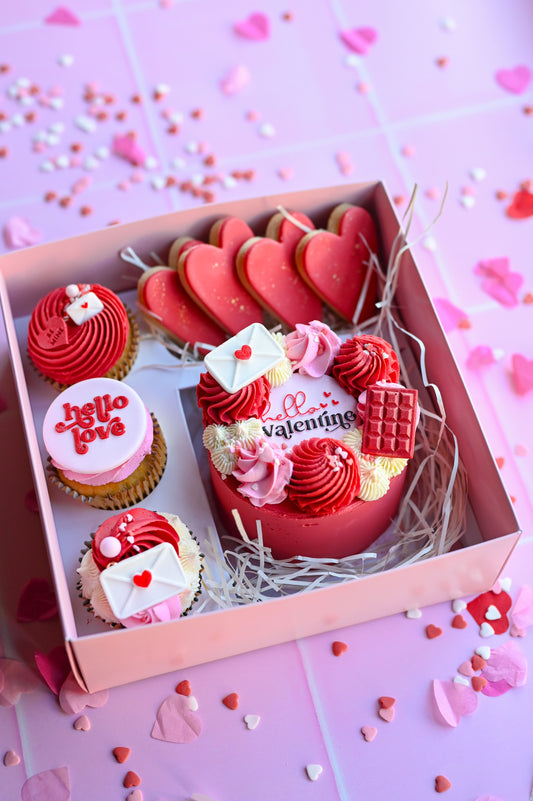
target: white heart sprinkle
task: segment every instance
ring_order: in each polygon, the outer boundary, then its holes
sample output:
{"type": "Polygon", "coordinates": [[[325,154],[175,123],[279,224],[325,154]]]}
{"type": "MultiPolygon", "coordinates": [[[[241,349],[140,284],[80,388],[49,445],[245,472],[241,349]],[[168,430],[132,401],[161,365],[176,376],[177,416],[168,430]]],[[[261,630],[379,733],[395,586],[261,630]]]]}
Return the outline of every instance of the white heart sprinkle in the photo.
{"type": "Polygon", "coordinates": [[[154,169],[158,166],[158,162],[156,158],[153,156],[148,156],[145,161],[143,165],[145,169],[150,170],[154,169]]]}
{"type": "Polygon", "coordinates": [[[475,653],[482,657],[486,661],[490,658],[491,652],[491,650],[490,646],[480,646],[475,649],[475,653]]]}
{"type": "Polygon", "coordinates": [[[466,602],[460,599],[457,599],[452,602],[452,609],[455,613],[459,613],[465,610],[467,606],[466,602]]]}
{"type": "Polygon", "coordinates": [[[322,765],[318,764],[311,764],[306,766],[306,771],[308,778],[312,781],[316,781],[320,775],[323,771],[322,765]]]}
{"type": "Polygon", "coordinates": [[[189,706],[192,711],[197,711],[199,707],[198,701],[197,700],[195,696],[191,695],[190,697],[189,695],[189,706]]]}
{"type": "Polygon", "coordinates": [[[485,616],[486,620],[497,620],[501,619],[501,613],[495,605],[490,605],[486,611],[485,616]]]}
{"type": "Polygon", "coordinates": [[[54,133],[50,133],[46,135],[45,140],[46,144],[52,147],[60,143],[60,136],[54,133]]]}
{"type": "Polygon", "coordinates": [[[352,54],[347,55],[345,59],[345,62],[346,66],[350,67],[354,67],[358,66],[361,62],[361,59],[354,53],[350,53],[352,54]]]}
{"type": "Polygon", "coordinates": [[[233,177],[229,175],[225,176],[222,183],[223,183],[224,188],[229,189],[234,188],[237,184],[237,180],[233,177]]]}
{"type": "Polygon", "coordinates": [[[180,157],[175,157],[171,162],[171,166],[175,169],[183,169],[186,165],[186,163],[184,159],[180,157]]]}
{"type": "Polygon", "coordinates": [[[62,109],[64,105],[64,101],[63,98],[59,97],[53,97],[50,101],[50,105],[54,110],[58,110],[62,109]]]}
{"type": "Polygon", "coordinates": [[[479,168],[474,168],[470,171],[470,175],[472,179],[479,182],[480,181],[484,180],[486,176],[486,171],[484,168],[478,167],[479,168]]]}
{"type": "Polygon", "coordinates": [[[260,721],[260,716],[256,714],[246,714],[243,719],[246,725],[249,730],[254,730],[258,725],[260,721]]]}
{"type": "Polygon", "coordinates": [[[65,155],[61,155],[56,159],[56,163],[57,167],[64,169],[68,167],[70,164],[70,159],[69,157],[65,155]]]}
{"type": "Polygon", "coordinates": [[[166,179],[162,176],[156,176],[151,179],[151,183],[152,187],[156,190],[160,190],[164,188],[166,184],[166,179]]]}
{"type": "Polygon", "coordinates": [[[458,675],[456,675],[453,680],[455,684],[459,684],[464,685],[469,687],[470,683],[465,677],[458,675]]]}
{"type": "Polygon", "coordinates": [[[465,195],[463,196],[462,196],[460,201],[462,206],[467,209],[470,209],[474,207],[475,203],[475,199],[473,196],[469,195],[465,195]]]}
{"type": "Polygon", "coordinates": [[[71,54],[66,54],[59,57],[58,61],[61,66],[68,67],[72,66],[74,62],[74,58],[71,54]]]}
{"type": "Polygon", "coordinates": [[[96,128],[96,121],[92,118],[85,115],[78,115],[74,121],[75,125],[81,130],[85,132],[93,132],[96,128]]]}
{"type": "Polygon", "coordinates": [[[95,152],[95,155],[98,159],[103,160],[107,159],[110,155],[110,149],[106,146],[99,146],[95,152]]]}
{"type": "Polygon", "coordinates": [[[13,126],[17,127],[21,127],[24,123],[24,118],[21,114],[16,114],[11,117],[11,122],[13,126]]]}
{"type": "Polygon", "coordinates": [[[500,585],[503,591],[509,592],[510,589],[512,584],[512,579],[509,577],[504,577],[506,578],[500,579],[500,585]]]}
{"type": "Polygon", "coordinates": [[[407,610],[406,613],[406,617],[409,619],[416,619],[421,618],[422,614],[421,610],[417,608],[412,608],[414,609],[407,610]]]}
{"type": "Polygon", "coordinates": [[[0,132],[7,132],[10,130],[11,126],[10,122],[6,120],[2,120],[4,121],[0,121],[0,132]]]}
{"type": "Polygon", "coordinates": [[[481,637],[487,637],[491,636],[495,634],[494,628],[488,623],[484,621],[481,626],[479,632],[481,637]]]}
{"type": "Polygon", "coordinates": [[[445,17],[441,22],[441,26],[445,31],[451,32],[455,31],[457,27],[457,23],[454,19],[450,17],[445,17]]]}
{"type": "Polygon", "coordinates": [[[269,123],[265,123],[260,126],[259,131],[260,136],[266,138],[270,138],[275,137],[276,131],[273,125],[269,123]]]}
{"type": "Polygon", "coordinates": [[[195,141],[190,141],[185,145],[185,149],[187,153],[193,154],[197,153],[199,148],[198,143],[195,141]]]}
{"type": "Polygon", "coordinates": [[[47,160],[40,165],[40,170],[44,172],[50,172],[54,171],[55,167],[55,166],[51,161],[47,160]]]}

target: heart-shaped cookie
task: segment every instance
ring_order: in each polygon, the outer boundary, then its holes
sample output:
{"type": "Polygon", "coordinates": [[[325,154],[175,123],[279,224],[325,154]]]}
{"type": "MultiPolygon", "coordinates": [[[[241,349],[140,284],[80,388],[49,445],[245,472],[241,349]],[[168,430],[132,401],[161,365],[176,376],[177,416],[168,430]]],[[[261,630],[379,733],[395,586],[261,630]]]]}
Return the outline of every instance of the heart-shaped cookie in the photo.
{"type": "Polygon", "coordinates": [[[303,277],[324,302],[346,321],[362,321],[375,313],[376,291],[376,276],[367,265],[370,251],[376,252],[378,244],[377,233],[374,223],[369,213],[361,207],[344,203],[334,209],[328,221],[328,230],[319,230],[308,233],[299,241],[295,256],[297,267],[303,277]],[[366,292],[363,300],[362,294],[366,285],[366,292]]]}
{"type": "Polygon", "coordinates": [[[181,346],[188,342],[193,344],[197,342],[218,346],[225,341],[225,334],[191,299],[182,286],[178,273],[174,270],[164,267],[156,267],[145,270],[138,283],[138,296],[141,306],[156,317],[150,317],[150,323],[160,328],[181,346]]]}
{"type": "Polygon", "coordinates": [[[292,329],[299,323],[306,323],[322,319],[322,304],[320,299],[302,278],[296,268],[294,256],[297,245],[307,232],[303,228],[314,229],[312,221],[302,213],[294,212],[288,217],[280,212],[273,216],[268,224],[265,237],[254,237],[246,242],[240,249],[237,256],[237,267],[238,275],[245,287],[256,300],[275,317],[292,329]],[[304,228],[298,227],[300,222],[304,228]]]}
{"type": "Polygon", "coordinates": [[[254,322],[262,322],[263,317],[261,308],[245,289],[238,279],[236,265],[237,254],[242,245],[254,235],[251,229],[241,218],[227,217],[215,223],[210,232],[210,244],[204,243],[182,250],[178,263],[178,270],[183,286],[192,298],[208,316],[226,331],[233,335],[254,322]]]}

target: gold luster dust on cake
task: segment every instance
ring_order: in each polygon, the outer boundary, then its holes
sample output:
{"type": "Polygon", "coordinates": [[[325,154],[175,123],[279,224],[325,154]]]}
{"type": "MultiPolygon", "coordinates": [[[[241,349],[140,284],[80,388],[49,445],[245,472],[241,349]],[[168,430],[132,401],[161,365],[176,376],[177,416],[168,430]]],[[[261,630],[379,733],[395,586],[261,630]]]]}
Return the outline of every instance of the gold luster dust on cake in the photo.
{"type": "Polygon", "coordinates": [[[138,507],[128,512],[123,512],[105,520],[87,543],[80,560],[78,587],[82,599],[92,613],[108,624],[130,627],[171,620],[186,615],[199,597],[204,558],[196,538],[177,514],[159,513],[138,507]],[[112,583],[108,583],[108,569],[112,573],[116,566],[120,566],[122,581],[131,579],[131,597],[137,592],[131,613],[121,614],[118,608],[124,604],[124,599],[116,596],[112,583]],[[138,584],[139,576],[148,576],[145,584],[138,584]]]}
{"type": "Polygon", "coordinates": [[[55,486],[72,497],[100,509],[117,510],[126,508],[140,502],[155,489],[163,474],[167,459],[167,447],[163,433],[154,414],[149,412],[136,392],[125,383],[105,378],[87,380],[66,389],[50,406],[43,424],[43,438],[48,454],[48,476],[55,486]]]}
{"type": "Polygon", "coordinates": [[[139,329],[134,315],[111,290],[98,284],[73,284],[53,290],[39,301],[32,314],[28,330],[28,355],[37,372],[49,383],[59,390],[88,378],[105,377],[121,380],[129,373],[136,358],[139,346],[139,329]]]}

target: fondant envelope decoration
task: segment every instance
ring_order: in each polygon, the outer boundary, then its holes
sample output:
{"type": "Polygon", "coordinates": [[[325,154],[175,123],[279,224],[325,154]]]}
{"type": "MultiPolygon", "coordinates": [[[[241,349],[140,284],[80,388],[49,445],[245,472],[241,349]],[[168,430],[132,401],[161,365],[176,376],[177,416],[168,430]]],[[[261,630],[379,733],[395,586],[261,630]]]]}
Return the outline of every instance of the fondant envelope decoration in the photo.
{"type": "Polygon", "coordinates": [[[188,587],[188,583],[177,553],[170,543],[162,543],[154,547],[108,567],[100,574],[100,581],[112,611],[119,620],[129,617],[158,604],[179,593],[188,587]]]}
{"type": "Polygon", "coordinates": [[[76,325],[80,325],[92,318],[101,311],[104,307],[102,302],[94,292],[88,292],[75,298],[65,309],[66,312],[76,325]]]}
{"type": "Polygon", "coordinates": [[[253,323],[244,329],[205,356],[204,363],[207,370],[228,393],[232,394],[251,383],[277,365],[285,355],[283,349],[261,323],[253,323]]]}

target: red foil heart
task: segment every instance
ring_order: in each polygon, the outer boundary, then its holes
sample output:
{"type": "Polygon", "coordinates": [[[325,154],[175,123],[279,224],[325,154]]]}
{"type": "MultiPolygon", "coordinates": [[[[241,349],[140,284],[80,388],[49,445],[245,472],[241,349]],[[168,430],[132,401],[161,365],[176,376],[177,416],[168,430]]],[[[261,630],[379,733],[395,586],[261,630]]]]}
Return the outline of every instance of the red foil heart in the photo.
{"type": "Polygon", "coordinates": [[[134,575],[133,580],[134,584],[139,587],[143,588],[147,588],[150,584],[152,580],[152,575],[150,571],[144,569],[143,573],[134,575]]]}

